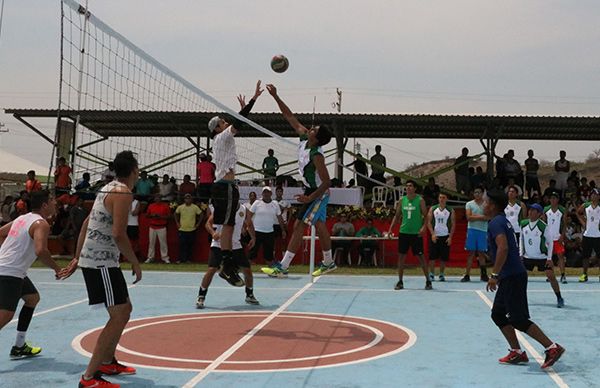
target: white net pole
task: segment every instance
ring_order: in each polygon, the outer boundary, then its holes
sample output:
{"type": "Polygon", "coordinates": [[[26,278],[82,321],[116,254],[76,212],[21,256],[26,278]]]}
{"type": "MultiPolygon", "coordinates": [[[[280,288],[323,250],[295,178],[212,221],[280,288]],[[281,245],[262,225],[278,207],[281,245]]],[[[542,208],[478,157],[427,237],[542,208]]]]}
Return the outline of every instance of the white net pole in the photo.
{"type": "Polygon", "coordinates": [[[310,253],[309,270],[309,274],[311,283],[314,282],[314,278],[312,274],[314,271],[315,265],[316,243],[316,229],[314,225],[310,225],[310,253]]]}

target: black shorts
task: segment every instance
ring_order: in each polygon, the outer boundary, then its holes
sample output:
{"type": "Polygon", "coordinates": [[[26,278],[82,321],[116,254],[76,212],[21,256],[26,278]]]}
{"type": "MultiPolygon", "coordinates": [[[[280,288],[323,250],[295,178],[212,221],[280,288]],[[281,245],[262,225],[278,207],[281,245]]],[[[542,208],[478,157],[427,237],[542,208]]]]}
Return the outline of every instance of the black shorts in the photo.
{"type": "Polygon", "coordinates": [[[129,295],[127,285],[122,272],[119,267],[82,268],[82,272],[86,285],[88,296],[90,306],[97,306],[102,304],[107,308],[113,306],[127,303],[129,295]]]}
{"type": "Polygon", "coordinates": [[[139,226],[134,226],[128,225],[127,228],[127,235],[129,239],[134,240],[138,240],[139,238],[139,226]]]}
{"type": "Polygon", "coordinates": [[[547,263],[546,259],[535,259],[523,258],[523,263],[525,267],[528,271],[532,271],[537,267],[538,272],[544,272],[547,270],[552,270],[553,266],[547,267],[547,263]]]}
{"type": "Polygon", "coordinates": [[[282,236],[282,229],[280,225],[279,224],[275,224],[273,225],[274,233],[275,238],[281,238],[282,236]]]}
{"type": "MultiPolygon", "coordinates": [[[[250,263],[243,249],[237,249],[232,251],[234,261],[238,267],[243,268],[250,268],[250,263]]],[[[213,268],[217,268],[221,266],[222,262],[222,256],[221,249],[216,247],[211,247],[210,250],[209,261],[208,266],[213,268]]]]}
{"type": "Polygon", "coordinates": [[[34,285],[28,277],[22,278],[7,276],[0,276],[0,310],[16,311],[19,301],[24,295],[37,294],[38,292],[34,285]]]}
{"type": "Polygon", "coordinates": [[[398,240],[398,252],[401,254],[406,254],[410,248],[412,251],[413,255],[423,255],[423,240],[421,236],[417,234],[410,234],[400,233],[398,240]]]}
{"type": "Polygon", "coordinates": [[[492,314],[496,313],[501,314],[507,317],[510,323],[522,321],[529,319],[530,317],[528,309],[527,292],[527,273],[524,273],[500,279],[494,300],[492,310],[492,314]]]}
{"type": "Polygon", "coordinates": [[[582,254],[583,258],[590,258],[592,255],[592,250],[595,252],[596,256],[600,256],[600,237],[597,238],[589,237],[584,236],[582,240],[582,254]]]}
{"type": "MultiPolygon", "coordinates": [[[[304,216],[312,205],[312,201],[307,203],[303,203],[298,210],[295,215],[295,216],[299,221],[304,222],[303,218],[304,216]]],[[[304,194],[305,196],[309,196],[318,189],[304,188],[304,194]]]]}
{"type": "Polygon", "coordinates": [[[214,224],[234,226],[235,224],[236,213],[239,205],[239,192],[237,187],[234,183],[217,182],[212,185],[211,192],[212,203],[214,208],[213,220],[214,224]]]}
{"type": "Polygon", "coordinates": [[[447,244],[448,236],[441,236],[443,237],[438,237],[435,243],[430,239],[429,242],[429,260],[440,260],[445,262],[449,261],[450,246],[447,244]]]}

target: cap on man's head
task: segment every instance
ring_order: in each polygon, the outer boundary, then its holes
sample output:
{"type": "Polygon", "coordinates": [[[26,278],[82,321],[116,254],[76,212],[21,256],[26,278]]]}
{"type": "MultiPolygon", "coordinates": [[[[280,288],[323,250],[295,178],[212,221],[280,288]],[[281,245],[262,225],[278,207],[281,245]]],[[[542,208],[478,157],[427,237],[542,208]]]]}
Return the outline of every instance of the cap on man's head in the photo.
{"type": "Polygon", "coordinates": [[[219,116],[214,116],[213,119],[212,117],[208,123],[208,128],[211,132],[215,130],[218,125],[219,121],[221,120],[219,116]]]}
{"type": "Polygon", "coordinates": [[[184,198],[192,198],[192,195],[190,193],[186,193],[184,196],[184,198]]]}
{"type": "Polygon", "coordinates": [[[550,193],[550,197],[557,197],[555,198],[560,199],[560,194],[558,192],[554,191],[550,193]]]}
{"type": "Polygon", "coordinates": [[[534,209],[538,211],[539,213],[543,213],[543,209],[541,205],[536,203],[533,204],[529,206],[530,209],[534,209]]]}
{"type": "Polygon", "coordinates": [[[262,192],[267,191],[272,192],[271,188],[268,186],[264,186],[262,190],[262,192]]]}

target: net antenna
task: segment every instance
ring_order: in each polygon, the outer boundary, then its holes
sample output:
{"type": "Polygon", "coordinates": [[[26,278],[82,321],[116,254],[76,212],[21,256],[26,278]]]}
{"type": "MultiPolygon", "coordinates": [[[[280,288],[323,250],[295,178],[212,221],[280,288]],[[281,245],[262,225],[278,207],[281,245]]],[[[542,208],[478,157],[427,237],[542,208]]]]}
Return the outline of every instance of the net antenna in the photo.
{"type": "MultiPolygon", "coordinates": [[[[93,180],[97,180],[118,151],[131,150],[136,154],[141,168],[150,174],[167,175],[180,179],[187,174],[195,176],[197,156],[201,153],[211,153],[206,123],[193,128],[193,136],[183,130],[174,122],[163,132],[158,123],[142,121],[148,129],[141,129],[126,120],[141,120],[147,112],[159,113],[162,120],[171,120],[174,113],[197,112],[220,114],[224,113],[246,124],[242,131],[247,137],[238,137],[236,141],[238,157],[237,174],[249,180],[263,177],[262,162],[268,148],[276,149],[280,164],[297,158],[297,142],[283,137],[238,114],[239,109],[234,109],[216,99],[157,60],[101,20],[90,11],[87,0],[83,6],[74,0],[61,0],[61,49],[58,115],[55,140],[50,166],[51,172],[56,157],[64,157],[71,162],[74,178],[78,179],[85,171],[91,174],[93,180]],[[95,126],[86,127],[86,118],[94,117],[95,126]]],[[[249,84],[244,86],[252,93],[255,80],[249,80],[249,84]]],[[[204,74],[210,74],[211,68],[200,69],[204,74]]],[[[237,103],[233,94],[228,102],[237,103]]]]}

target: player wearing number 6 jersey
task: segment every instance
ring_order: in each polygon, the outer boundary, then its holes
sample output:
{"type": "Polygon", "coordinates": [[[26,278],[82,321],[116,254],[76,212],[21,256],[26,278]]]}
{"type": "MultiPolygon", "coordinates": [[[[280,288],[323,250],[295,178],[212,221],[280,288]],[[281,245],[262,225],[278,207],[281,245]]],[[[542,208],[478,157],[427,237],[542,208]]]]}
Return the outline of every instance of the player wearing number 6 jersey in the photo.
{"type": "Polygon", "coordinates": [[[424,275],[426,279],[426,284],[425,289],[432,290],[432,285],[428,275],[427,266],[423,254],[423,241],[422,236],[425,231],[424,219],[427,212],[424,199],[416,193],[416,184],[413,180],[408,180],[405,185],[406,193],[400,200],[394,217],[389,228],[388,235],[392,236],[393,226],[397,223],[401,223],[398,241],[398,270],[399,280],[394,289],[399,290],[404,288],[403,281],[403,276],[405,259],[409,248],[412,250],[413,255],[417,256],[424,275]]]}
{"type": "Polygon", "coordinates": [[[565,233],[567,225],[566,209],[562,206],[559,203],[560,196],[558,192],[552,192],[550,195],[550,204],[544,208],[544,215],[542,216],[547,224],[550,231],[550,235],[552,236],[553,246],[552,253],[558,257],[558,263],[561,274],[560,282],[566,284],[567,282],[565,274],[565,249],[564,245],[565,237],[565,233]]]}
{"type": "Polygon", "coordinates": [[[524,266],[528,270],[532,272],[536,266],[539,271],[545,273],[557,298],[557,307],[561,309],[564,305],[564,300],[561,295],[559,285],[556,279],[552,260],[553,240],[551,231],[547,224],[540,219],[543,213],[543,208],[538,204],[532,204],[528,211],[529,218],[521,221],[520,225],[521,229],[521,240],[519,245],[520,255],[523,259],[524,266]]]}
{"type": "Polygon", "coordinates": [[[582,247],[583,263],[583,274],[579,277],[579,282],[588,282],[588,277],[587,273],[589,266],[589,260],[593,251],[595,251],[596,255],[600,255],[600,207],[599,205],[600,193],[597,189],[593,189],[590,196],[591,201],[585,203],[578,208],[577,214],[581,224],[586,226],[583,235],[582,247]]]}
{"type": "Polygon", "coordinates": [[[453,209],[446,206],[447,198],[446,194],[440,193],[438,197],[439,204],[432,206],[429,210],[427,220],[427,226],[430,232],[431,238],[429,242],[429,261],[430,265],[429,272],[429,280],[434,281],[435,262],[438,258],[440,261],[440,268],[439,281],[445,281],[445,277],[444,272],[446,263],[449,259],[450,247],[455,228],[455,213],[453,209]]]}

